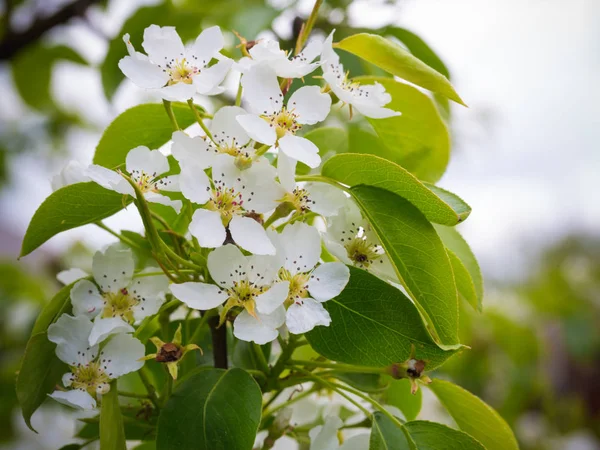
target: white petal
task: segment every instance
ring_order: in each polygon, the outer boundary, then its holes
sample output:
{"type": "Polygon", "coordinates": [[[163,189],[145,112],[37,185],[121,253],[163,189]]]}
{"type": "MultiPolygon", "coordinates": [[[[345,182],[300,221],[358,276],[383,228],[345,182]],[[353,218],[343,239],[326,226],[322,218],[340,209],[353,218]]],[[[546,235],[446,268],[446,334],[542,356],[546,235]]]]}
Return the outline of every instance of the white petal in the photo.
{"type": "Polygon", "coordinates": [[[286,324],[291,334],[300,334],[305,333],[311,330],[316,326],[329,326],[331,319],[327,310],[318,302],[311,298],[303,298],[301,301],[293,304],[289,307],[286,313],[286,324]]]}
{"type": "Polygon", "coordinates": [[[401,115],[401,113],[390,109],[377,106],[354,104],[355,109],[366,117],[377,119],[382,119],[401,115]]]}
{"type": "Polygon", "coordinates": [[[346,200],[346,197],[340,189],[325,183],[310,183],[305,186],[305,188],[309,193],[309,197],[312,202],[310,210],[325,217],[336,215],[346,200]]]}
{"type": "Polygon", "coordinates": [[[70,160],[65,166],[60,172],[60,173],[52,177],[51,184],[53,192],[54,191],[66,186],[77,183],[90,181],[90,179],[86,172],[88,167],[75,160],[70,160]]]}
{"type": "Polygon", "coordinates": [[[211,276],[220,286],[227,287],[231,287],[238,281],[245,278],[248,264],[248,258],[234,245],[229,244],[216,249],[209,254],[207,262],[209,271],[211,276]]]}
{"type": "Polygon", "coordinates": [[[180,187],[179,183],[180,175],[178,174],[163,177],[156,181],[156,187],[159,191],[172,192],[180,192],[180,187]]]}
{"type": "Polygon", "coordinates": [[[254,219],[246,217],[234,216],[229,224],[229,228],[232,238],[237,245],[254,254],[263,255],[271,255],[275,254],[275,248],[269,239],[263,226],[254,219]]]}
{"type": "Polygon", "coordinates": [[[238,122],[252,139],[258,142],[270,145],[274,144],[277,138],[275,129],[264,120],[257,115],[249,114],[244,115],[240,115],[236,118],[238,122]]]}
{"type": "Polygon", "coordinates": [[[243,185],[238,179],[243,171],[237,168],[235,164],[235,157],[231,155],[223,153],[216,155],[213,165],[213,170],[212,172],[213,180],[215,184],[223,183],[225,186],[234,188],[237,191],[241,191],[241,187],[243,185]]]}
{"type": "Polygon", "coordinates": [[[219,145],[233,146],[238,147],[244,146],[250,139],[250,138],[244,129],[235,118],[238,116],[247,114],[245,110],[239,107],[233,106],[225,106],[220,109],[214,114],[211,125],[211,131],[215,139],[219,145]]]}
{"type": "Polygon", "coordinates": [[[270,61],[287,59],[286,53],[280,49],[279,42],[274,40],[268,39],[262,39],[248,51],[253,60],[260,62],[261,61],[270,61]]]}
{"type": "Polygon", "coordinates": [[[56,277],[59,282],[65,285],[69,285],[82,278],[89,276],[88,273],[78,268],[72,268],[70,269],[64,270],[58,273],[56,277]]]}
{"type": "Polygon", "coordinates": [[[221,31],[218,26],[213,26],[202,31],[200,35],[197,38],[190,52],[191,56],[195,56],[194,60],[190,61],[191,63],[206,66],[217,54],[224,46],[224,39],[221,31]]]}
{"type": "Polygon", "coordinates": [[[179,179],[179,186],[183,196],[194,203],[203,204],[209,200],[211,195],[210,184],[209,178],[201,167],[190,164],[182,167],[179,179]]]}
{"type": "Polygon", "coordinates": [[[135,84],[141,88],[146,89],[157,89],[166,85],[169,80],[169,75],[158,66],[148,60],[141,59],[130,56],[125,56],[119,61],[118,66],[125,76],[131,80],[135,84]]]}
{"type": "Polygon", "coordinates": [[[321,54],[323,47],[323,42],[317,39],[311,39],[305,47],[300,53],[298,59],[303,59],[308,62],[312,62],[315,59],[321,54]]]}
{"type": "Polygon", "coordinates": [[[345,103],[354,104],[354,97],[350,91],[345,88],[342,82],[344,75],[342,72],[343,68],[341,66],[337,66],[331,71],[324,72],[323,77],[330,87],[334,94],[338,97],[341,102],[345,103]]]}
{"type": "Polygon", "coordinates": [[[324,242],[327,249],[330,253],[345,264],[353,264],[352,260],[348,256],[346,248],[338,241],[332,239],[330,235],[324,235],[324,242]]]}
{"type": "MultiPolygon", "coordinates": [[[[139,301],[137,305],[133,307],[134,318],[135,322],[148,316],[156,314],[163,303],[165,299],[165,295],[169,289],[169,279],[164,275],[157,275],[155,276],[142,276],[134,278],[128,289],[129,294],[139,301]]],[[[141,272],[156,272],[155,268],[148,268],[141,272]]]]}
{"type": "Polygon", "coordinates": [[[225,78],[231,67],[232,63],[232,59],[225,59],[208,68],[203,69],[199,74],[193,77],[193,85],[198,93],[205,95],[213,95],[220,94],[223,90],[218,88],[225,78]]]}
{"type": "Polygon", "coordinates": [[[70,390],[66,391],[55,391],[51,394],[49,396],[60,403],[68,406],[80,409],[89,410],[96,408],[96,401],[88,392],[79,390],[70,390]]]}
{"type": "Polygon", "coordinates": [[[297,161],[294,159],[288,156],[283,152],[279,152],[277,160],[277,168],[279,180],[282,185],[288,192],[292,192],[296,188],[295,177],[296,165],[297,161]]]}
{"type": "Polygon", "coordinates": [[[289,289],[289,281],[284,281],[273,285],[273,286],[264,293],[260,295],[256,298],[256,307],[257,311],[263,314],[270,314],[283,304],[288,295],[289,289]]]}
{"type": "Polygon", "coordinates": [[[286,191],[277,183],[272,178],[272,174],[264,177],[260,184],[254,183],[246,185],[247,189],[244,191],[246,194],[244,206],[247,211],[252,211],[260,213],[265,213],[274,209],[277,205],[277,201],[283,197],[286,191]]]}
{"type": "Polygon", "coordinates": [[[103,318],[98,317],[94,322],[89,338],[89,345],[96,345],[102,342],[112,335],[123,333],[131,333],[135,330],[132,326],[119,317],[103,318]]]}
{"type": "Polygon", "coordinates": [[[247,257],[247,266],[245,271],[248,279],[258,285],[271,285],[275,279],[276,280],[278,272],[281,266],[279,258],[275,256],[267,255],[252,255],[247,257]]]}
{"type": "Polygon", "coordinates": [[[109,247],[103,252],[97,251],[93,258],[92,271],[95,280],[103,292],[111,292],[116,293],[121,289],[127,287],[131,281],[134,269],[134,262],[131,250],[125,249],[125,250],[115,245],[109,247]]]}
{"type": "Polygon", "coordinates": [[[188,282],[180,284],[172,284],[170,288],[173,295],[187,305],[188,307],[199,310],[208,310],[217,307],[226,301],[228,297],[227,293],[217,286],[198,282],[188,282]]]}
{"type": "Polygon", "coordinates": [[[310,430],[309,435],[311,441],[310,450],[337,450],[339,446],[339,441],[337,435],[338,429],[343,426],[342,420],[336,416],[327,417],[323,426],[316,427],[310,430]]]}
{"type": "Polygon", "coordinates": [[[340,450],[365,450],[369,448],[370,440],[370,433],[363,433],[358,435],[353,436],[345,441],[339,449],[340,450]]]}
{"type": "Polygon", "coordinates": [[[151,61],[157,64],[164,65],[172,59],[176,59],[181,58],[185,51],[183,44],[174,27],[160,27],[156,25],[151,25],[144,30],[142,46],[148,55],[151,61]]]}
{"type": "Polygon", "coordinates": [[[226,238],[226,231],[221,219],[220,213],[203,209],[199,209],[194,212],[189,228],[190,233],[197,238],[201,247],[210,248],[214,248],[222,246],[226,238]]]}
{"type": "Polygon", "coordinates": [[[246,341],[252,341],[260,345],[270,342],[277,338],[278,334],[278,328],[285,322],[285,309],[280,307],[270,314],[265,314],[257,313],[257,318],[253,317],[245,310],[234,320],[234,335],[239,339],[246,341]]]}
{"type": "Polygon", "coordinates": [[[196,92],[196,88],[193,84],[189,84],[180,82],[175,84],[171,85],[158,89],[159,95],[164,99],[170,101],[177,101],[184,102],[193,97],[196,92]]]}
{"type": "Polygon", "coordinates": [[[98,352],[98,346],[89,347],[88,338],[93,326],[92,322],[87,318],[83,316],[73,317],[66,314],[62,314],[57,321],[48,327],[48,340],[56,344],[56,354],[60,360],[71,366],[84,365],[92,361],[96,356],[98,352]]]}
{"type": "Polygon", "coordinates": [[[115,379],[125,374],[139,370],[145,363],[139,360],[145,355],[145,347],[139,340],[128,334],[117,334],[111,338],[101,352],[99,357],[102,367],[105,372],[111,379],[115,379]]]}
{"type": "Polygon", "coordinates": [[[144,196],[147,202],[156,203],[171,207],[175,210],[178,215],[181,210],[182,206],[181,200],[173,200],[166,196],[153,192],[147,192],[144,196]]]}
{"type": "Polygon", "coordinates": [[[314,227],[302,222],[298,222],[287,226],[282,233],[276,236],[277,254],[284,256],[284,267],[292,274],[308,272],[314,268],[319,260],[321,252],[321,239],[318,230],[314,227]]]}
{"type": "Polygon", "coordinates": [[[340,262],[331,262],[322,264],[312,273],[308,283],[308,289],[312,297],[321,302],[329,300],[339,295],[343,290],[347,284],[350,276],[348,267],[340,262]]]}
{"type": "Polygon", "coordinates": [[[265,64],[258,64],[251,67],[249,71],[242,77],[241,82],[244,90],[243,95],[244,100],[247,101],[251,112],[260,115],[264,114],[269,115],[279,112],[283,106],[283,95],[280,89],[276,74],[272,68],[265,64]]]}
{"type": "Polygon", "coordinates": [[[73,287],[70,292],[71,301],[73,308],[73,315],[78,316],[83,315],[91,319],[100,314],[104,306],[104,301],[98,290],[97,286],[89,280],[79,280],[73,287]]]}
{"type": "Polygon", "coordinates": [[[215,155],[215,149],[210,147],[206,141],[202,137],[198,136],[192,138],[182,131],[175,131],[172,136],[173,143],[171,149],[173,156],[183,165],[192,164],[202,169],[206,169],[212,165],[215,155]]]}
{"type": "Polygon", "coordinates": [[[132,186],[120,175],[114,171],[98,165],[90,165],[85,172],[90,179],[106,189],[109,189],[119,193],[128,195],[135,196],[135,192],[132,186]]]}
{"type": "Polygon", "coordinates": [[[294,111],[298,116],[297,123],[304,124],[315,124],[324,120],[329,113],[331,106],[331,97],[327,94],[321,93],[320,86],[304,86],[293,93],[288,102],[288,109],[294,111]]]}
{"type": "Polygon", "coordinates": [[[325,72],[330,65],[335,65],[339,64],[339,56],[335,52],[332,47],[334,30],[330,34],[323,43],[320,60],[324,64],[322,65],[325,72]]]}
{"type": "Polygon", "coordinates": [[[61,379],[61,380],[64,387],[68,387],[71,386],[73,378],[73,374],[72,372],[68,372],[64,374],[63,375],[61,379]]]}
{"type": "Polygon", "coordinates": [[[304,163],[310,167],[315,168],[319,166],[321,161],[316,145],[307,139],[289,134],[279,140],[279,147],[288,156],[304,163]]]}

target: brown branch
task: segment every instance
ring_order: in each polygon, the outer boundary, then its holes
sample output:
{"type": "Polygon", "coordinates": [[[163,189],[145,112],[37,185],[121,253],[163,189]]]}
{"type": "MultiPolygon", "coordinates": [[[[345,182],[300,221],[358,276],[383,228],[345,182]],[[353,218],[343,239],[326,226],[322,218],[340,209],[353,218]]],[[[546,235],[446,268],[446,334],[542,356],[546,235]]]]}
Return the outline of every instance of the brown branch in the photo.
{"type": "Polygon", "coordinates": [[[47,17],[38,18],[27,30],[21,31],[8,30],[5,34],[0,42],[0,60],[9,60],[24,48],[37,41],[43,34],[57,26],[66,23],[72,18],[82,16],[92,4],[99,2],[99,0],[77,0],[67,5],[52,15],[47,17]]]}
{"type": "Polygon", "coordinates": [[[214,367],[217,368],[228,369],[227,341],[227,337],[226,322],[219,327],[219,316],[209,318],[209,324],[211,329],[213,348],[214,367]]]}

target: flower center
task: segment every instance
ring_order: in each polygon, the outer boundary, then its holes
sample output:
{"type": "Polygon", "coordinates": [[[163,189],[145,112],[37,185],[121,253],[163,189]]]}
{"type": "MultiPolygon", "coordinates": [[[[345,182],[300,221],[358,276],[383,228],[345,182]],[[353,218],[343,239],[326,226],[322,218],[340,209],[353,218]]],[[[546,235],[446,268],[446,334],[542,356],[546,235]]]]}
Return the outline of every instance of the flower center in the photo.
{"type": "Polygon", "coordinates": [[[223,186],[216,186],[212,192],[212,196],[207,205],[207,209],[219,212],[224,226],[227,226],[231,220],[233,216],[242,214],[244,210],[242,205],[243,203],[242,194],[237,192],[232,188],[228,188],[223,186]]]}
{"type": "Polygon", "coordinates": [[[277,139],[284,137],[288,132],[294,134],[301,129],[301,125],[297,123],[298,116],[293,110],[289,110],[285,107],[278,113],[273,115],[263,117],[270,125],[270,126],[275,128],[277,139]]]}
{"type": "Polygon", "coordinates": [[[101,316],[105,318],[119,317],[130,323],[134,321],[133,311],[133,307],[139,303],[139,300],[130,295],[127,289],[123,288],[118,293],[105,293],[103,294],[105,306],[101,316]]]}
{"type": "Polygon", "coordinates": [[[170,76],[170,81],[166,84],[171,85],[178,83],[192,84],[192,78],[193,76],[199,73],[199,68],[192,66],[187,62],[186,58],[182,59],[172,60],[166,65],[167,69],[165,69],[166,73],[170,76]]]}
{"type": "Polygon", "coordinates": [[[308,291],[307,286],[310,275],[306,273],[299,273],[293,276],[287,269],[281,268],[278,273],[279,278],[283,281],[290,281],[288,296],[285,301],[285,305],[288,306],[295,302],[304,298],[308,297],[308,291]]]}
{"type": "Polygon", "coordinates": [[[229,296],[229,300],[233,300],[237,305],[242,306],[249,302],[254,302],[255,298],[267,290],[263,287],[258,287],[255,283],[250,281],[246,279],[242,279],[244,280],[233,282],[234,286],[227,290],[229,296]]]}
{"type": "Polygon", "coordinates": [[[151,174],[147,174],[146,172],[134,169],[131,173],[131,178],[135,181],[139,188],[143,193],[152,192],[150,191],[157,192],[155,179],[156,173],[151,174]]]}
{"type": "Polygon", "coordinates": [[[368,268],[375,260],[380,260],[383,253],[383,248],[379,245],[375,245],[368,242],[366,236],[356,236],[349,241],[345,245],[348,257],[352,260],[355,265],[362,268],[368,268]]]}
{"type": "Polygon", "coordinates": [[[86,391],[95,398],[97,394],[103,394],[109,391],[109,377],[102,369],[99,362],[91,362],[86,365],[81,365],[72,369],[73,372],[71,376],[72,386],[73,388],[86,391]]]}
{"type": "Polygon", "coordinates": [[[314,201],[309,198],[308,191],[305,189],[296,187],[292,192],[287,192],[284,196],[281,202],[289,202],[297,212],[301,214],[310,211],[311,205],[315,203],[314,201]]]}

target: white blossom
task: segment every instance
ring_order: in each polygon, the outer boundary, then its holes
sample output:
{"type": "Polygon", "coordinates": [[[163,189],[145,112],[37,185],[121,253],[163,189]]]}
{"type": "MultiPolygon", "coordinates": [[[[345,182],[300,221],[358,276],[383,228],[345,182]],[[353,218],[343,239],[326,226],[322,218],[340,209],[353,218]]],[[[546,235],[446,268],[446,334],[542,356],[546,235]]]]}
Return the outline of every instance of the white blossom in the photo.
{"type": "Polygon", "coordinates": [[[310,450],[369,450],[370,433],[366,433],[358,434],[346,440],[340,445],[338,438],[338,431],[343,425],[342,420],[336,416],[328,416],[324,424],[313,428],[309,432],[309,436],[311,441],[310,450]]]}
{"type": "Polygon", "coordinates": [[[91,181],[87,173],[87,166],[75,160],[70,160],[58,174],[53,176],[51,180],[51,185],[53,192],[61,188],[72,184],[91,181]]]}
{"type": "Polygon", "coordinates": [[[219,85],[224,80],[233,62],[219,53],[224,45],[224,40],[219,27],[215,26],[207,29],[202,32],[191,47],[186,49],[174,27],[160,27],[156,25],[150,25],[144,32],[142,46],[148,55],[137,52],[129,40],[130,35],[123,35],[129,54],[120,60],[119,67],[124,74],[135,84],[142,88],[157,90],[163,99],[171,101],[185,101],[191,98],[196,93],[207,95],[221,94],[225,89],[219,85]],[[220,60],[216,64],[209,66],[212,59],[220,60]]]}

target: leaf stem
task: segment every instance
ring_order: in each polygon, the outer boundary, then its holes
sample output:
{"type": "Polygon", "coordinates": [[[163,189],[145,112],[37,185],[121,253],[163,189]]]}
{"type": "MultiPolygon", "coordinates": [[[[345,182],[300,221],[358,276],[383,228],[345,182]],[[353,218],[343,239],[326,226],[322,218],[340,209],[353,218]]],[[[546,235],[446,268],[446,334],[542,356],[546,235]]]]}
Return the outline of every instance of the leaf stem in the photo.
{"type": "Polygon", "coordinates": [[[383,374],[389,374],[389,371],[385,368],[372,367],[364,366],[357,366],[345,364],[329,362],[316,361],[294,360],[289,360],[286,365],[291,366],[299,365],[301,366],[329,368],[334,369],[337,371],[350,372],[362,373],[383,374]]]}
{"type": "Polygon", "coordinates": [[[175,131],[180,130],[180,129],[173,111],[171,102],[166,100],[163,100],[163,104],[167,113],[168,116],[173,126],[174,130],[175,131]]]}
{"type": "Polygon", "coordinates": [[[242,89],[241,78],[242,75],[241,74],[236,96],[235,105],[239,107],[241,105],[242,95],[243,87],[242,89]]]}
{"type": "Polygon", "coordinates": [[[320,389],[319,385],[314,384],[311,388],[298,394],[287,401],[280,404],[268,410],[265,410],[262,415],[264,419],[265,418],[286,407],[296,402],[305,398],[314,393],[319,391],[320,389]]]}
{"type": "Polygon", "coordinates": [[[260,345],[256,344],[257,343],[252,343],[253,352],[254,352],[261,370],[264,374],[268,374],[269,372],[269,367],[263,351],[260,345]]]}
{"type": "Polygon", "coordinates": [[[134,248],[142,250],[142,249],[138,244],[123,236],[113,230],[101,222],[95,222],[95,225],[111,234],[116,237],[122,242],[134,248]]]}
{"type": "Polygon", "coordinates": [[[193,112],[195,116],[197,122],[206,134],[206,135],[211,141],[217,145],[212,134],[208,128],[204,123],[202,118],[198,112],[194,104],[192,99],[189,99],[187,102],[190,108],[193,112]]]}
{"type": "Polygon", "coordinates": [[[296,177],[296,181],[308,181],[321,182],[326,183],[345,191],[345,192],[349,192],[349,187],[346,186],[330,178],[320,175],[300,175],[296,177]]]}
{"type": "Polygon", "coordinates": [[[316,0],[310,15],[308,19],[304,24],[299,35],[296,43],[295,54],[299,54],[302,50],[310,34],[318,16],[319,9],[324,2],[324,0],[316,0]]]}
{"type": "Polygon", "coordinates": [[[152,383],[151,383],[148,375],[146,366],[143,366],[138,372],[140,378],[146,389],[148,393],[149,398],[152,403],[157,410],[160,410],[160,404],[156,392],[156,390],[152,383]]]}

